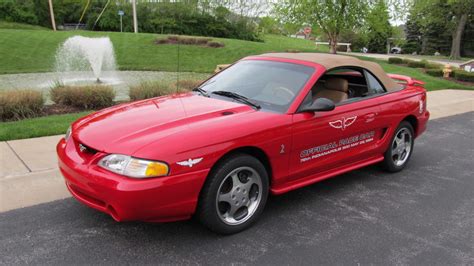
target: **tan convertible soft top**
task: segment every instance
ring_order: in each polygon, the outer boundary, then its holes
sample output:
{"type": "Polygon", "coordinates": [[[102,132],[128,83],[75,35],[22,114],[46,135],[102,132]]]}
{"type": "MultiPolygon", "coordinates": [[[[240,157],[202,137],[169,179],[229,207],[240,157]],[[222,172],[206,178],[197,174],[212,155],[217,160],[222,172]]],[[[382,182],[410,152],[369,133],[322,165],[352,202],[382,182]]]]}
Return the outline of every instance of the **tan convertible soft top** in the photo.
{"type": "Polygon", "coordinates": [[[384,86],[388,92],[400,90],[402,86],[391,79],[377,63],[366,61],[361,60],[357,58],[350,56],[336,55],[332,54],[316,53],[268,53],[266,54],[258,55],[261,57],[270,57],[279,58],[292,59],[311,62],[319,64],[326,68],[328,70],[338,67],[348,67],[352,66],[364,68],[368,70],[377,77],[384,86]]]}

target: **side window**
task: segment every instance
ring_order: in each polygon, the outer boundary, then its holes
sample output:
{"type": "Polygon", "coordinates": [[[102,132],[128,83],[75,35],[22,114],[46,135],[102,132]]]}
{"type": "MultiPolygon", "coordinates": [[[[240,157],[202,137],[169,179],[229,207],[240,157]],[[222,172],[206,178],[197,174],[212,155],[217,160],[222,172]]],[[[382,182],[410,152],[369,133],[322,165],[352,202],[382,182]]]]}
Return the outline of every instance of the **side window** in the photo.
{"type": "Polygon", "coordinates": [[[385,93],[385,90],[378,80],[370,73],[368,71],[364,70],[364,73],[367,79],[369,95],[385,93]]]}

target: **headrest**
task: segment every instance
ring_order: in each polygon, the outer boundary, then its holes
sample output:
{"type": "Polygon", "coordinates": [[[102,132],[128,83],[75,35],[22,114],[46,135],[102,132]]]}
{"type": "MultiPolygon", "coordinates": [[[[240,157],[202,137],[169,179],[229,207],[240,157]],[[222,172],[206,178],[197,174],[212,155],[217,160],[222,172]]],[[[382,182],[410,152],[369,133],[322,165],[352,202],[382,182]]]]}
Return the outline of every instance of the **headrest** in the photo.
{"type": "Polygon", "coordinates": [[[339,91],[347,93],[348,91],[348,81],[344,79],[340,78],[331,78],[327,80],[326,79],[325,86],[328,90],[332,90],[339,91]]]}

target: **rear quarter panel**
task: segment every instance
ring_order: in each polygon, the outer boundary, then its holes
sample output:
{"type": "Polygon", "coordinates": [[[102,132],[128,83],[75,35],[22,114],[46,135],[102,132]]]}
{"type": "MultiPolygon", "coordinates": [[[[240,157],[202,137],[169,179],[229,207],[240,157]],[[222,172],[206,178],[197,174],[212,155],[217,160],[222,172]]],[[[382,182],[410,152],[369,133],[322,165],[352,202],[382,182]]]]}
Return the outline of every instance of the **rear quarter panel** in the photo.
{"type": "Polygon", "coordinates": [[[409,117],[416,118],[417,123],[414,128],[416,138],[425,130],[427,121],[429,117],[429,113],[426,109],[426,91],[424,88],[417,86],[407,86],[405,89],[380,96],[380,110],[379,117],[382,121],[382,125],[386,130],[383,143],[378,149],[378,152],[383,153],[388,147],[391,139],[396,129],[401,122],[409,117]]]}

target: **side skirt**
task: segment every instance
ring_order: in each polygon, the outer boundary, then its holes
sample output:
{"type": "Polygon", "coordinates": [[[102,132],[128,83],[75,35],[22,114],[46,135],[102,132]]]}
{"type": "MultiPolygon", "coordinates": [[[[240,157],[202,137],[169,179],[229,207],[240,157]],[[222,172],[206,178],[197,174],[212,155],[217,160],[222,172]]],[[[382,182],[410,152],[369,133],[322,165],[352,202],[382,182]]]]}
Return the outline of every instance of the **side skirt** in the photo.
{"type": "Polygon", "coordinates": [[[342,167],[336,168],[320,173],[308,176],[299,180],[296,180],[278,187],[274,187],[270,189],[272,194],[277,195],[285,193],[302,187],[307,186],[326,179],[348,172],[370,165],[383,161],[384,157],[382,155],[378,155],[371,158],[346,165],[342,167]]]}

